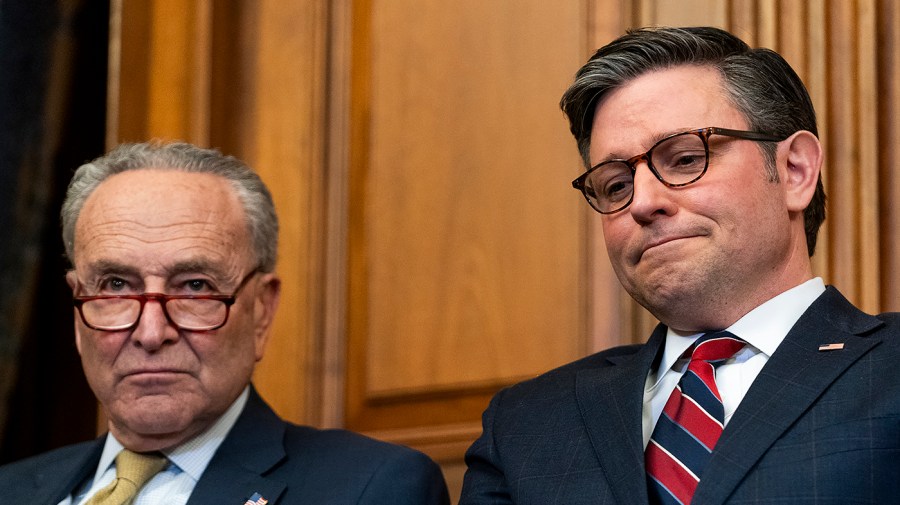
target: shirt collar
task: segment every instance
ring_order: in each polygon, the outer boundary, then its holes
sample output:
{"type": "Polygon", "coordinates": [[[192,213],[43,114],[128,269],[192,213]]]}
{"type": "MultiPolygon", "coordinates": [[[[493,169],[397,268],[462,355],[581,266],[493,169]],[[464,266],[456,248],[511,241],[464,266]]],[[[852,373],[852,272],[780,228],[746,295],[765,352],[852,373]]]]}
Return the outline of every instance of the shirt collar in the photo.
{"type": "MultiPolygon", "coordinates": [[[[808,308],[826,289],[822,278],[816,277],[784,292],[769,300],[752,310],[732,325],[726,329],[763,353],[770,357],[796,322],[808,308]]],[[[653,380],[649,382],[654,386],[661,380],[666,370],[672,368],[685,352],[702,334],[680,335],[668,327],[663,355],[655,377],[649,377],[653,380]]]]}
{"type": "MultiPolygon", "coordinates": [[[[205,470],[217,450],[243,410],[249,396],[249,385],[244,390],[219,419],[207,430],[175,448],[161,452],[182,471],[188,474],[196,482],[205,470]]],[[[103,451],[94,478],[94,483],[111,466],[119,452],[125,448],[110,432],[106,438],[103,451]]]]}

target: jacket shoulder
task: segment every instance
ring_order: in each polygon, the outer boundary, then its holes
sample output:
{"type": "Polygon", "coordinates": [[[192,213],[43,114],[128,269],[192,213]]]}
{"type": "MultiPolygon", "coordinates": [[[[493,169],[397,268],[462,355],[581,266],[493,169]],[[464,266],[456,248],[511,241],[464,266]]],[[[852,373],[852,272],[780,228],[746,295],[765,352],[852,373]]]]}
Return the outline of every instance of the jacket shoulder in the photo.
{"type": "Polygon", "coordinates": [[[638,352],[645,344],[632,344],[613,347],[590,355],[543,373],[537,377],[523,381],[505,389],[503,394],[515,394],[520,392],[530,394],[537,390],[564,388],[568,390],[572,385],[575,377],[581,370],[598,369],[612,366],[611,360],[632,355],[638,352]]]}
{"type": "Polygon", "coordinates": [[[32,502],[37,497],[51,495],[55,498],[57,493],[68,493],[96,464],[102,445],[102,441],[95,440],[63,447],[25,459],[0,466],[0,495],[16,502],[15,497],[21,497],[22,503],[32,502]]]}
{"type": "Polygon", "coordinates": [[[94,449],[96,445],[96,441],[87,441],[56,449],[24,459],[6,464],[0,467],[0,483],[11,476],[27,474],[32,476],[36,473],[41,473],[49,469],[81,459],[88,453],[94,449]]]}
{"type": "MultiPolygon", "coordinates": [[[[350,431],[338,429],[321,429],[287,423],[285,434],[285,448],[289,455],[309,451],[317,452],[317,459],[325,458],[340,461],[358,457],[369,458],[374,461],[380,458],[417,458],[421,453],[410,448],[378,440],[350,431]]],[[[359,463],[365,463],[370,461],[363,461],[359,463]]]]}
{"type": "Polygon", "coordinates": [[[433,460],[423,453],[408,447],[382,441],[349,431],[337,429],[322,429],[288,424],[285,431],[284,446],[287,456],[286,464],[278,471],[282,473],[297,473],[296,478],[323,483],[331,483],[317,491],[318,485],[307,486],[308,498],[314,497],[324,503],[351,501],[355,503],[430,504],[442,505],[450,503],[446,486],[440,467],[433,460]]]}

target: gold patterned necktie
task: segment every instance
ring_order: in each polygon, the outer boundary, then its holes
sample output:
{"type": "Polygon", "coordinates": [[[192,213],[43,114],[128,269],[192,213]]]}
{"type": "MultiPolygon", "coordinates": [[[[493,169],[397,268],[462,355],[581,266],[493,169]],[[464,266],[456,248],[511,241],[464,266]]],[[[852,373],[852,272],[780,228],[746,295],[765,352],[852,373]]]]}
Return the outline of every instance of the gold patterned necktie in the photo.
{"type": "Polygon", "coordinates": [[[133,452],[124,448],[116,457],[116,478],[107,486],[98,491],[85,505],[126,505],[131,504],[141,487],[155,475],[164,468],[168,460],[158,453],[151,453],[145,454],[133,452]]]}

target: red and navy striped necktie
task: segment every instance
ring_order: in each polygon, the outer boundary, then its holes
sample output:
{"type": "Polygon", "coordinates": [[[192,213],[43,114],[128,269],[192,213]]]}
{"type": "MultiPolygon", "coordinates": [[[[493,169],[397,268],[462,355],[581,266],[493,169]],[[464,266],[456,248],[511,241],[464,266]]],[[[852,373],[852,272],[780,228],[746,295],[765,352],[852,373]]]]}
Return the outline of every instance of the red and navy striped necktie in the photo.
{"type": "Polygon", "coordinates": [[[715,382],[715,371],[717,366],[735,355],[747,344],[728,331],[703,334],[693,345],[691,357],[687,370],[670,396],[655,427],[645,453],[650,502],[657,504],[689,504],[713,449],[723,431],[724,421],[724,411],[721,397],[715,382]]]}

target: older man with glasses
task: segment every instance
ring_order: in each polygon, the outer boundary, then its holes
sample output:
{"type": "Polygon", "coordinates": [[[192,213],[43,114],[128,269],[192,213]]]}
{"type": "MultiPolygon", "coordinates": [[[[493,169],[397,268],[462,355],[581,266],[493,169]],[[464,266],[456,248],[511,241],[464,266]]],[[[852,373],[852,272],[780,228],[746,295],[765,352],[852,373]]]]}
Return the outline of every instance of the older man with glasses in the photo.
{"type": "Polygon", "coordinates": [[[270,193],[257,175],[238,159],[187,144],[126,144],[78,169],[70,185],[62,213],[64,243],[73,267],[66,278],[74,293],[76,343],[87,379],[108,417],[108,433],[96,440],[60,449],[0,468],[0,495],[11,503],[92,505],[121,504],[395,504],[448,503],[447,491],[439,468],[423,454],[341,430],[321,431],[284,422],[266,405],[250,383],[253,370],[263,354],[280,293],[280,281],[275,272],[278,224],[270,193]]]}
{"type": "Polygon", "coordinates": [[[542,504],[894,503],[900,493],[900,318],[897,314],[866,315],[812,273],[810,260],[825,213],[825,196],[820,176],[822,156],[812,104],[803,83],[781,56],[767,49],[753,49],[726,31],[703,27],[635,29],[600,49],[579,71],[560,102],[588,171],[572,182],[598,214],[611,264],[625,290],[662,322],[645,343],[606,350],[499,392],[483,415],[483,433],[468,451],[462,504],[542,504]]]}

